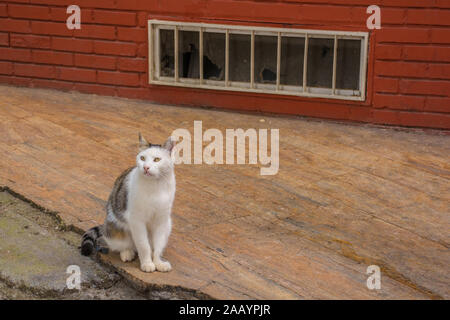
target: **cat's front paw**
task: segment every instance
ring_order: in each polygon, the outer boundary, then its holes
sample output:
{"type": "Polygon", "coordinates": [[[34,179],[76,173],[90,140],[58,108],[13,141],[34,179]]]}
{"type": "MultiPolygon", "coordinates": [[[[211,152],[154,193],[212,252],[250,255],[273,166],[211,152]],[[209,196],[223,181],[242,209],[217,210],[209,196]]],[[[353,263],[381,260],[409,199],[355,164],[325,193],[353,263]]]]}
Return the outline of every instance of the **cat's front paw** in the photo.
{"type": "Polygon", "coordinates": [[[163,272],[167,272],[171,271],[172,268],[170,263],[167,261],[164,262],[162,261],[155,264],[157,272],[158,271],[163,272]]]}
{"type": "Polygon", "coordinates": [[[157,269],[156,268],[154,263],[150,261],[146,261],[146,262],[141,263],[141,270],[144,272],[153,272],[157,269]]]}
{"type": "Polygon", "coordinates": [[[120,252],[120,257],[123,262],[133,261],[131,260],[133,260],[135,256],[135,252],[132,250],[125,250],[120,252]]]}

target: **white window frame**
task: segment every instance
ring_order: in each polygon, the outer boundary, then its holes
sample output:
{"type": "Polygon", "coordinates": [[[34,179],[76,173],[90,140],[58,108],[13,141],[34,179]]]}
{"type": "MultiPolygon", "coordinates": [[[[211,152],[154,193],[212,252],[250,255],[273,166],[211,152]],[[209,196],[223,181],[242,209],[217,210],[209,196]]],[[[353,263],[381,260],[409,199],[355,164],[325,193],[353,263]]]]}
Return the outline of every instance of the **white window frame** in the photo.
{"type": "Polygon", "coordinates": [[[203,23],[183,22],[152,19],[148,21],[149,61],[149,83],[151,84],[233,91],[262,93],[324,98],[364,101],[366,97],[366,87],[368,44],[368,32],[313,30],[286,28],[274,28],[203,23]],[[321,38],[334,39],[333,67],[332,80],[332,88],[307,87],[308,38],[321,38]],[[359,90],[343,89],[336,89],[337,44],[339,39],[361,40],[359,90]],[[289,36],[304,37],[305,43],[303,70],[303,86],[280,85],[280,75],[281,37],[283,37],[289,36]],[[255,35],[268,35],[277,37],[277,75],[276,84],[268,84],[254,83],[254,44],[255,35]],[[251,35],[251,51],[250,82],[235,82],[229,81],[229,35],[233,33],[247,34],[251,35]],[[203,32],[225,33],[225,75],[224,80],[209,80],[203,79],[203,32]],[[178,30],[199,32],[199,79],[179,78],[178,73],[178,30]],[[174,30],[174,77],[169,77],[160,76],[159,33],[160,29],[174,30]]]}

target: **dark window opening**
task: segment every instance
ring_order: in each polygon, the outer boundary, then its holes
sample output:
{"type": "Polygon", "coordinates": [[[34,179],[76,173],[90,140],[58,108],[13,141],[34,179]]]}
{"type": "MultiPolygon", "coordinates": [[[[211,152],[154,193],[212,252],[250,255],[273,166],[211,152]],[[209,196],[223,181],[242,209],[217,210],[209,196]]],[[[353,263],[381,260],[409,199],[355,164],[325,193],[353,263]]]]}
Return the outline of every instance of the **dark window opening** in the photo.
{"type": "Polygon", "coordinates": [[[203,78],[209,80],[216,80],[223,81],[225,76],[225,59],[226,37],[224,33],[203,32],[203,78]]]}
{"type": "Polygon", "coordinates": [[[178,76],[181,78],[190,78],[199,79],[199,32],[191,31],[178,31],[178,42],[179,58],[178,62],[179,68],[178,76]]]}
{"type": "Polygon", "coordinates": [[[277,37],[273,36],[265,36],[255,35],[254,68],[254,78],[256,83],[264,83],[275,84],[277,77],[277,37]]]}
{"type": "Polygon", "coordinates": [[[334,44],[334,39],[310,38],[308,39],[307,76],[307,86],[311,87],[332,88],[333,66],[334,44]]]}
{"type": "Polygon", "coordinates": [[[305,39],[298,37],[281,37],[281,48],[280,71],[280,84],[284,85],[297,86],[303,86],[303,73],[304,59],[305,39]]]}
{"type": "Polygon", "coordinates": [[[174,30],[167,30],[161,29],[160,32],[160,75],[168,77],[174,77],[174,47],[174,30]]]}
{"type": "Polygon", "coordinates": [[[354,40],[338,39],[337,55],[336,78],[336,88],[341,89],[347,89],[358,90],[359,88],[360,62],[361,48],[361,40],[354,40]]]}
{"type": "Polygon", "coordinates": [[[250,82],[251,39],[251,35],[241,34],[229,34],[229,80],[239,82],[250,82]]]}

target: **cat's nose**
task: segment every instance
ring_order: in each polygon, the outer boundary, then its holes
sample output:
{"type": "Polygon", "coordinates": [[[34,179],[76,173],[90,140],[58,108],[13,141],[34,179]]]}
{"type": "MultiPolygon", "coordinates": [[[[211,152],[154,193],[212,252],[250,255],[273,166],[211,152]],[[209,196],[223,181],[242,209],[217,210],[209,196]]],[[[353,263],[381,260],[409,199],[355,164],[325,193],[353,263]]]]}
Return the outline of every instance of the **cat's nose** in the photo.
{"type": "Polygon", "coordinates": [[[144,166],[144,171],[147,172],[150,168],[148,166],[144,166]]]}

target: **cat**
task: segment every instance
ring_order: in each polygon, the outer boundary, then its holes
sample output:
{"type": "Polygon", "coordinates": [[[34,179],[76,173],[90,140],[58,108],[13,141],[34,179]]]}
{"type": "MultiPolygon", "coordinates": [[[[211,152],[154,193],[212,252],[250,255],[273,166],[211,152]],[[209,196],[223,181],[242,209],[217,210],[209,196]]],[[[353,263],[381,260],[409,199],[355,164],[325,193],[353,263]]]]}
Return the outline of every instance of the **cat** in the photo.
{"type": "Polygon", "coordinates": [[[176,187],[174,165],[171,155],[175,143],[170,136],[163,145],[151,144],[139,133],[139,151],[136,157],[136,165],[124,171],[116,180],[106,206],[107,215],[104,224],[90,229],[83,236],[80,252],[84,255],[90,255],[95,249],[105,252],[105,248],[100,249],[100,242],[105,243],[108,249],[119,252],[121,260],[125,262],[134,260],[137,250],[141,271],[150,272],[156,271],[167,272],[171,270],[171,264],[167,261],[163,261],[161,256],[166,245],[172,228],[171,213],[176,187]]]}

